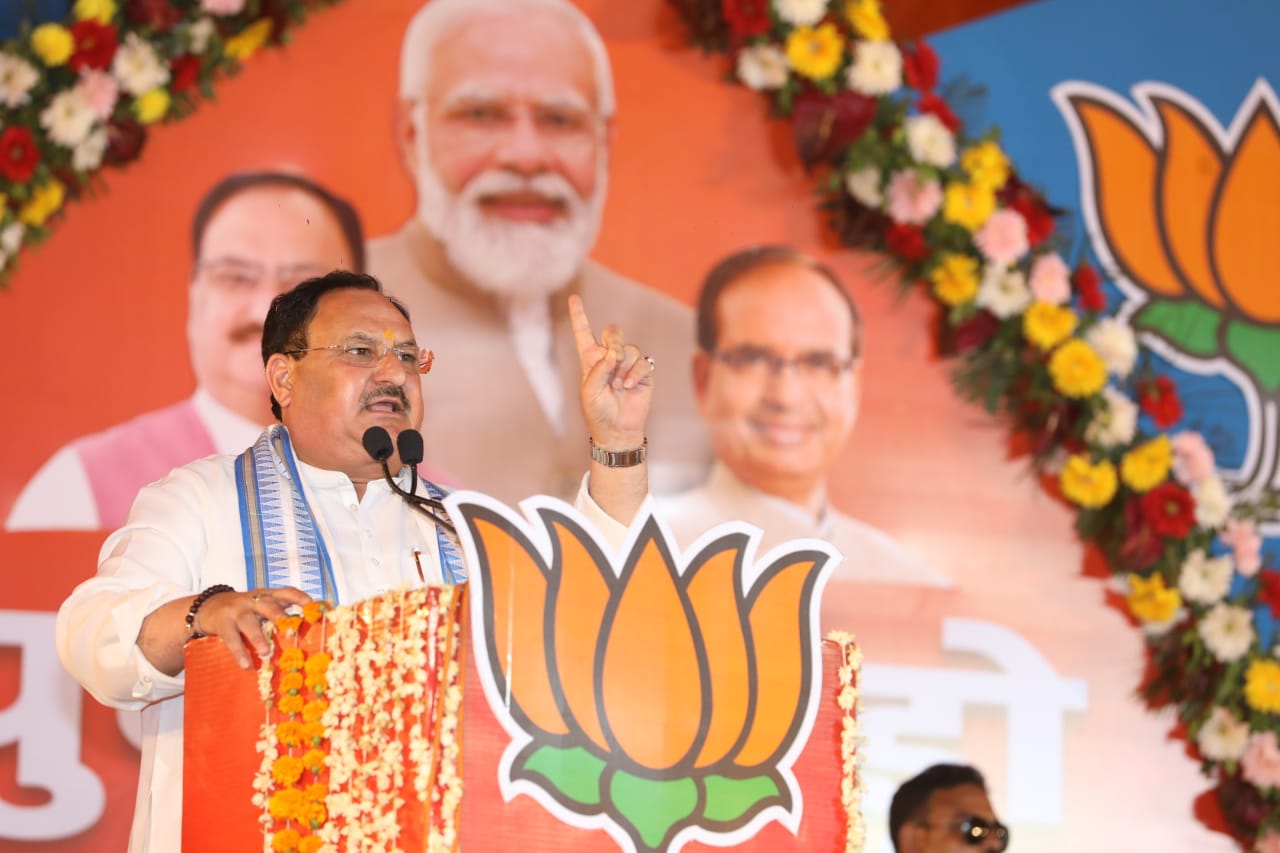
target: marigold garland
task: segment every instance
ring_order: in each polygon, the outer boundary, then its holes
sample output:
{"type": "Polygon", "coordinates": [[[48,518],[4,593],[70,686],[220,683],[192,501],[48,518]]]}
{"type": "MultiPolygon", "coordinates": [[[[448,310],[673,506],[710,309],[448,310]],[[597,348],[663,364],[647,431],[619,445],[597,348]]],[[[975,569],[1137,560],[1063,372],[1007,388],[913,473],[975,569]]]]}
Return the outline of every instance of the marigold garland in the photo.
{"type": "Polygon", "coordinates": [[[865,846],[866,829],[862,811],[862,800],[866,787],[861,767],[864,761],[864,742],[859,733],[859,723],[864,710],[858,690],[863,656],[853,635],[843,631],[834,631],[826,635],[825,639],[838,645],[841,658],[837,673],[839,682],[836,695],[837,703],[841,710],[840,750],[841,758],[841,804],[846,823],[845,853],[861,853],[865,846]]]}

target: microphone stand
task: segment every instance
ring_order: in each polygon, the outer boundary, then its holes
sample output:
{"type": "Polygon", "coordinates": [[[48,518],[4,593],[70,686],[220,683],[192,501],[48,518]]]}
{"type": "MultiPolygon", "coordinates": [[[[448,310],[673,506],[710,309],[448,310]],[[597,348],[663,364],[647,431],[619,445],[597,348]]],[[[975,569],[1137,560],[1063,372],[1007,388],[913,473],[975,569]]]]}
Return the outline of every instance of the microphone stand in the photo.
{"type": "MultiPolygon", "coordinates": [[[[445,513],[445,508],[440,501],[427,497],[421,496],[401,488],[390,473],[386,458],[380,460],[385,479],[393,491],[403,499],[410,506],[424,514],[456,536],[457,532],[453,524],[439,513],[445,513]]],[[[412,488],[416,490],[416,466],[410,466],[413,474],[413,483],[412,488]]]]}

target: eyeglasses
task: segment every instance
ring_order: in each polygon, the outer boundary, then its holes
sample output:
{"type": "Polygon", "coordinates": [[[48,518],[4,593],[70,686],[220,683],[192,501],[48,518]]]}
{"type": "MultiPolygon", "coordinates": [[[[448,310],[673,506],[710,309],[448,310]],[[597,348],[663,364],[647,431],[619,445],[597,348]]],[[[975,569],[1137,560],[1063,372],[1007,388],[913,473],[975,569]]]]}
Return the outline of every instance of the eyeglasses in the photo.
{"type": "Polygon", "coordinates": [[[296,356],[315,351],[332,351],[341,363],[368,369],[375,368],[389,353],[406,373],[428,374],[433,366],[434,354],[431,350],[408,344],[393,346],[382,345],[369,341],[357,340],[335,345],[283,351],[283,355],[296,356]]]}
{"type": "Polygon", "coordinates": [[[974,815],[963,816],[958,822],[939,825],[930,824],[926,822],[919,823],[929,829],[937,826],[956,829],[959,833],[962,841],[969,846],[977,846],[992,838],[997,844],[996,853],[1003,853],[1008,847],[1010,834],[1008,828],[998,821],[988,821],[974,815]]]}
{"type": "Polygon", "coordinates": [[[260,263],[233,258],[218,258],[199,262],[195,266],[195,276],[215,287],[231,292],[243,292],[259,288],[269,277],[274,279],[277,291],[284,292],[291,289],[299,283],[307,279],[324,275],[328,270],[318,265],[310,264],[294,264],[278,266],[273,270],[260,263]]]}
{"type": "Polygon", "coordinates": [[[743,345],[731,349],[712,352],[712,356],[737,374],[762,379],[766,376],[779,376],[785,368],[792,367],[800,379],[813,384],[833,382],[854,366],[857,356],[842,358],[829,351],[810,351],[788,358],[769,348],[750,345],[743,345]]]}

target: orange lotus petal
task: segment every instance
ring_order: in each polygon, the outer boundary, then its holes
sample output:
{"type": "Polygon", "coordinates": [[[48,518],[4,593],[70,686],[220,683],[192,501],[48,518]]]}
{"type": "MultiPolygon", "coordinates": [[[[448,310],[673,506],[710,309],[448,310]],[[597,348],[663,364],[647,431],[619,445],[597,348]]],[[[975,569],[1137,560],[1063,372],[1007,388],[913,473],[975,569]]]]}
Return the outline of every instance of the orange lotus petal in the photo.
{"type": "Polygon", "coordinates": [[[601,566],[608,566],[603,555],[591,553],[584,544],[585,533],[557,522],[562,518],[544,516],[555,537],[558,548],[558,588],[554,593],[554,637],[552,645],[556,672],[573,721],[600,750],[607,752],[608,747],[597,715],[593,667],[600,627],[610,595],[610,589],[601,573],[601,566]]]}
{"type": "Polygon", "coordinates": [[[491,654],[500,691],[505,689],[508,679],[514,703],[537,728],[554,735],[568,734],[568,729],[558,708],[548,675],[543,620],[547,587],[545,575],[535,552],[527,541],[490,519],[480,517],[472,507],[466,514],[480,554],[479,564],[490,569],[484,584],[484,618],[493,622],[491,654]]]}
{"type": "Polygon", "coordinates": [[[704,631],[702,635],[706,647],[709,677],[710,724],[695,763],[699,768],[708,766],[724,758],[741,738],[748,714],[751,688],[745,628],[738,606],[738,595],[735,579],[739,576],[745,536],[735,535],[713,552],[699,554],[689,569],[687,595],[695,613],[695,623],[700,626],[718,626],[716,630],[704,631]]]}
{"type": "Polygon", "coordinates": [[[1208,304],[1220,308],[1225,305],[1210,263],[1208,235],[1214,195],[1222,169],[1222,154],[1216,143],[1197,118],[1170,100],[1152,97],[1152,101],[1164,126],[1164,156],[1160,171],[1160,217],[1166,234],[1168,249],[1185,282],[1208,304]]]}
{"type": "Polygon", "coordinates": [[[757,582],[750,607],[749,619],[756,674],[756,701],[747,739],[734,759],[734,764],[743,768],[753,768],[772,760],[801,712],[802,689],[813,663],[807,654],[812,596],[818,571],[826,563],[827,555],[816,552],[798,552],[785,557],[792,562],[772,565],[757,582]]]}
{"type": "Polygon", "coordinates": [[[1213,224],[1211,242],[1214,263],[1226,297],[1248,318],[1259,323],[1280,323],[1280,290],[1274,280],[1280,255],[1275,242],[1280,231],[1280,138],[1275,118],[1263,102],[1255,110],[1227,166],[1218,201],[1217,215],[1213,224]]]}
{"type": "Polygon", "coordinates": [[[671,768],[687,756],[698,737],[703,703],[698,652],[688,612],[668,556],[651,535],[637,541],[640,555],[633,569],[625,576],[611,623],[603,626],[605,649],[601,687],[602,715],[609,734],[622,753],[642,767],[657,771],[671,768]],[[637,702],[638,684],[650,692],[648,702],[637,702]]]}
{"type": "Polygon", "coordinates": [[[1082,96],[1074,96],[1069,100],[1088,138],[1092,159],[1095,204],[1102,235],[1126,277],[1136,285],[1163,296],[1181,296],[1186,290],[1166,255],[1155,215],[1157,159],[1148,140],[1128,119],[1107,105],[1082,96]]]}

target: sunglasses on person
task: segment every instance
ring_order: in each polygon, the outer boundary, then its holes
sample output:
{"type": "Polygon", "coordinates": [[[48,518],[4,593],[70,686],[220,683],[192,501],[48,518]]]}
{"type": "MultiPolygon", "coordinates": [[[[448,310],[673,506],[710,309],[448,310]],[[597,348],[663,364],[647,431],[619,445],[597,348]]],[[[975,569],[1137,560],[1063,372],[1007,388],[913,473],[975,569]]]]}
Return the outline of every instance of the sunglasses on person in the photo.
{"type": "Polygon", "coordinates": [[[1004,853],[1008,846],[1009,840],[1009,831],[1007,827],[998,821],[989,821],[973,815],[962,815],[958,821],[940,825],[920,822],[925,828],[953,828],[959,832],[961,839],[966,845],[975,847],[986,842],[990,839],[996,841],[999,846],[996,849],[997,853],[1004,853]]]}

